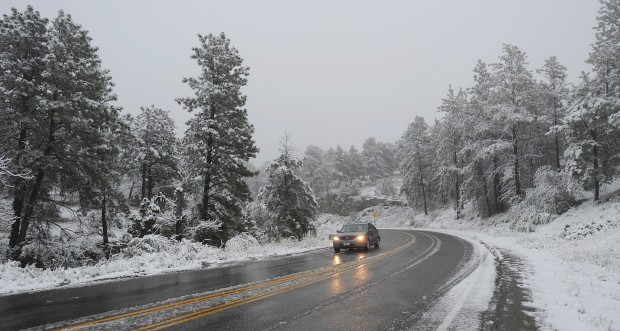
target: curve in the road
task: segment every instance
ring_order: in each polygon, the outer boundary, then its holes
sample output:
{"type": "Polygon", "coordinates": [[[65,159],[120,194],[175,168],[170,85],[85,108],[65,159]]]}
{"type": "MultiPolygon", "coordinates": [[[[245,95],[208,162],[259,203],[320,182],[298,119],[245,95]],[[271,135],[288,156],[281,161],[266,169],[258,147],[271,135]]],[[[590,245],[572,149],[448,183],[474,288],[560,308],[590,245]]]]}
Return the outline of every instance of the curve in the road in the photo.
{"type": "MultiPolygon", "coordinates": [[[[201,295],[192,298],[138,310],[58,328],[57,331],[76,329],[106,323],[113,328],[112,322],[119,323],[118,326],[136,325],[127,319],[136,319],[138,323],[145,314],[156,315],[155,320],[172,315],[176,316],[143,326],[138,327],[137,330],[158,330],[183,323],[253,302],[334,277],[361,267],[390,257],[403,251],[415,243],[415,236],[404,233],[410,239],[402,245],[380,254],[331,266],[316,269],[270,280],[201,295]]],[[[412,259],[421,262],[436,252],[435,246],[431,246],[421,254],[412,259]]]]}

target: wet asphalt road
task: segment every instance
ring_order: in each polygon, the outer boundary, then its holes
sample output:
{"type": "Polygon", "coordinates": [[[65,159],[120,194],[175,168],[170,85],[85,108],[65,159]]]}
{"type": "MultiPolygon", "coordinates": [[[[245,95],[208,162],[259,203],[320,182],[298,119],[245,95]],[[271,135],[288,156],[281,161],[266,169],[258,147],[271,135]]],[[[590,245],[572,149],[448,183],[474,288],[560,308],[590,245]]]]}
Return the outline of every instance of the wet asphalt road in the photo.
{"type": "MultiPolygon", "coordinates": [[[[91,315],[143,305],[181,296],[207,292],[238,285],[265,281],[276,277],[293,278],[296,273],[314,271],[321,277],[298,285],[291,279],[291,285],[262,297],[251,292],[237,305],[217,304],[219,308],[204,314],[196,307],[191,318],[180,318],[178,322],[161,326],[171,330],[262,330],[271,329],[294,330],[340,330],[344,329],[369,330],[416,328],[416,320],[442,295],[459,280],[454,277],[462,265],[472,257],[472,246],[465,241],[445,234],[417,231],[381,230],[381,248],[368,251],[344,251],[337,255],[327,249],[306,254],[219,268],[132,279],[83,287],[61,289],[0,297],[0,329],[11,330],[36,327],[91,315]]],[[[101,325],[101,329],[118,329],[112,326],[101,325]]],[[[424,329],[434,327],[425,325],[424,329]]]]}

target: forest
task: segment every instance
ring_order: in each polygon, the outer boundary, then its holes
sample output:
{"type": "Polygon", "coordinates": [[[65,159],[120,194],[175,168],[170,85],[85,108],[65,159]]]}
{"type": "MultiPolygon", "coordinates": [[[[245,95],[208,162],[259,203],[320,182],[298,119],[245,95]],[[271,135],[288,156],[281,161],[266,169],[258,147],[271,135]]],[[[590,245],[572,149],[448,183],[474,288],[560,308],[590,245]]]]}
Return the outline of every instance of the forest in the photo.
{"type": "Polygon", "coordinates": [[[14,8],[0,20],[0,250],[0,262],[11,260],[47,269],[93,264],[120,252],[134,240],[155,234],[176,241],[188,240],[219,248],[244,232],[262,243],[291,238],[298,240],[313,234],[313,222],[328,202],[358,195],[361,187],[372,182],[384,196],[403,197],[411,208],[425,212],[450,207],[458,220],[468,213],[484,219],[516,207],[518,219],[510,220],[516,230],[548,222],[580,202],[582,189],[592,193],[592,200],[600,200],[602,187],[618,177],[620,166],[620,1],[602,0],[592,49],[586,61],[593,70],[582,73],[577,84],[568,83],[566,68],[556,56],[550,56],[541,68],[530,68],[525,51],[514,45],[498,45],[499,57],[472,63],[475,85],[457,89],[449,88],[438,109],[439,118],[430,121],[416,116],[398,142],[380,142],[370,136],[357,148],[307,146],[300,154],[287,133],[282,138],[279,157],[259,169],[250,163],[259,151],[254,140],[243,90],[251,71],[225,34],[199,36],[191,57],[198,66],[198,76],[182,78],[194,95],[175,99],[178,104],[192,115],[181,138],[175,134],[176,126],[168,110],[147,104],[134,116],[115,105],[114,83],[86,29],[61,10],[55,18],[46,18],[29,5],[23,12],[14,8]]]}

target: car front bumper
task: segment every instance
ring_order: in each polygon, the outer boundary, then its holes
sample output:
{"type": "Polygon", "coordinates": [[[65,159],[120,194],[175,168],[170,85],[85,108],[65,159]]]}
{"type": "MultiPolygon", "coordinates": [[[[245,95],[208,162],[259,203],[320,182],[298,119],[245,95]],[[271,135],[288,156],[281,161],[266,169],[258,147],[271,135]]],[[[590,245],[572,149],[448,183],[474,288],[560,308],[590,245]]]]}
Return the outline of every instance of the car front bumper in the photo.
{"type": "Polygon", "coordinates": [[[337,241],[333,241],[333,247],[336,248],[340,248],[344,249],[349,248],[365,248],[367,244],[366,245],[366,240],[362,241],[358,240],[339,240],[337,241]]]}

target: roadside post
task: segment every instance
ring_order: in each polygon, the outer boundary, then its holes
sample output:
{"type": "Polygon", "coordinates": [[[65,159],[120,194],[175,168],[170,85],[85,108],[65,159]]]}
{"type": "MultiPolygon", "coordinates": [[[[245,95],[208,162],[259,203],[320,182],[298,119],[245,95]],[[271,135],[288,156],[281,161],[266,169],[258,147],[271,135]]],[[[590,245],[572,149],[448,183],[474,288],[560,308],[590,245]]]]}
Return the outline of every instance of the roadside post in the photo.
{"type": "Polygon", "coordinates": [[[378,215],[377,211],[373,210],[372,215],[371,213],[373,220],[373,225],[376,225],[376,221],[379,215],[378,215]]]}

